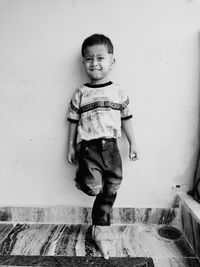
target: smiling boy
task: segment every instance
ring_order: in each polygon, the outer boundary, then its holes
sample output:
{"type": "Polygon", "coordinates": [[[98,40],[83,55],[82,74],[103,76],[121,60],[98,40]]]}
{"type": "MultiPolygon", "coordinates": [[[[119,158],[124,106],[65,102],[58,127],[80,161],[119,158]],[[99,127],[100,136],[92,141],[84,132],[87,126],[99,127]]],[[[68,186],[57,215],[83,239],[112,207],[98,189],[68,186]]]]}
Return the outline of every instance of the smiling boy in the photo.
{"type": "Polygon", "coordinates": [[[113,205],[117,195],[118,190],[122,180],[122,163],[117,141],[121,136],[121,125],[123,128],[129,144],[129,158],[134,161],[138,159],[138,155],[133,133],[131,120],[132,116],[130,106],[129,99],[125,90],[115,83],[110,80],[109,75],[114,65],[115,61],[113,54],[113,45],[109,38],[101,34],[94,34],[84,40],[81,51],[85,70],[90,82],[79,87],[76,91],[70,103],[68,118],[69,124],[68,147],[68,162],[73,165],[77,157],[79,166],[77,171],[76,178],[77,187],[89,196],[96,196],[92,210],[92,236],[98,247],[102,255],[105,259],[109,258],[109,243],[112,238],[110,228],[110,217],[113,205]]]}

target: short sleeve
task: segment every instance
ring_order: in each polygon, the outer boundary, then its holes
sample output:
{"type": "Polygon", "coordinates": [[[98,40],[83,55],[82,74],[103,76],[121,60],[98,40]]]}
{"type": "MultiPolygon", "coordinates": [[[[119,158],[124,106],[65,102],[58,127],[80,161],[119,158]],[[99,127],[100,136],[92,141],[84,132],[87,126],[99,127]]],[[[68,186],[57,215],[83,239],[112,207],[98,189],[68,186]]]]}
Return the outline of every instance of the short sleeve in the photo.
{"type": "Polygon", "coordinates": [[[74,94],[72,98],[69,106],[68,117],[67,116],[68,121],[78,123],[80,116],[80,105],[81,95],[81,91],[78,89],[77,89],[74,94]]]}
{"type": "Polygon", "coordinates": [[[131,109],[130,100],[128,96],[126,91],[124,90],[120,93],[122,94],[121,97],[122,101],[121,104],[121,119],[123,120],[132,118],[132,111],[131,109]]]}

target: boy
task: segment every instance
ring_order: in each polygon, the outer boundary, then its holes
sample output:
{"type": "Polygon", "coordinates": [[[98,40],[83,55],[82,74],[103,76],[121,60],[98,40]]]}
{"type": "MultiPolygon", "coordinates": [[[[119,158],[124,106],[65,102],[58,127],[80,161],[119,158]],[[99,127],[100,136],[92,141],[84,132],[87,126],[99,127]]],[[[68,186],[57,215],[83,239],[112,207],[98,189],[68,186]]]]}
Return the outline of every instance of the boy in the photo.
{"type": "Polygon", "coordinates": [[[96,196],[92,211],[92,237],[96,243],[102,255],[105,259],[109,259],[109,242],[111,238],[110,227],[110,215],[122,178],[122,168],[121,159],[118,147],[117,140],[121,135],[121,123],[129,144],[129,156],[132,161],[138,159],[137,151],[134,139],[131,121],[132,116],[129,106],[129,99],[124,90],[121,89],[119,85],[110,81],[109,76],[111,70],[115,62],[113,55],[113,45],[109,38],[101,34],[95,34],[85,39],[83,43],[81,52],[86,73],[91,81],[79,87],[76,91],[71,101],[68,116],[69,125],[68,148],[68,162],[74,165],[76,157],[78,159],[79,167],[77,171],[76,178],[77,187],[90,196],[96,196]]]}

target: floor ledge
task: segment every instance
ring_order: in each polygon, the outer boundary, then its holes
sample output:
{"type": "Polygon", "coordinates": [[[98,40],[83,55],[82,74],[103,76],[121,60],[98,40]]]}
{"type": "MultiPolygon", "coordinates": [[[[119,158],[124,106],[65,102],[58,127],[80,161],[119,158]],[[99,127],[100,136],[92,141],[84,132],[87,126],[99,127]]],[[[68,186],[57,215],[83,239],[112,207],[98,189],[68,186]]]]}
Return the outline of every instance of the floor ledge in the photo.
{"type": "Polygon", "coordinates": [[[193,198],[193,197],[185,193],[178,193],[177,197],[180,199],[180,204],[184,205],[189,209],[191,213],[196,219],[200,224],[200,203],[199,203],[194,199],[193,198]]]}

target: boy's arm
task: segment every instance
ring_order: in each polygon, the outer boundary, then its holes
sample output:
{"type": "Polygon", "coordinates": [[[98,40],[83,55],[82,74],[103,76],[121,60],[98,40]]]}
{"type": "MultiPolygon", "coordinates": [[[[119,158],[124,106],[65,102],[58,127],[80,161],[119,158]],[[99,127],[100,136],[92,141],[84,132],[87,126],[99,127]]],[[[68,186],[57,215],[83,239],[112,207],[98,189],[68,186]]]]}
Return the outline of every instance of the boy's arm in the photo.
{"type": "Polygon", "coordinates": [[[76,159],[76,151],[75,146],[77,133],[77,129],[78,123],[72,122],[70,120],[69,124],[69,128],[68,141],[68,150],[67,157],[68,161],[70,164],[74,164],[76,159]]]}
{"type": "Polygon", "coordinates": [[[138,153],[135,141],[133,129],[132,124],[132,120],[130,119],[124,119],[126,120],[122,120],[122,126],[124,130],[126,137],[129,143],[129,158],[134,161],[138,159],[138,153]]]}

